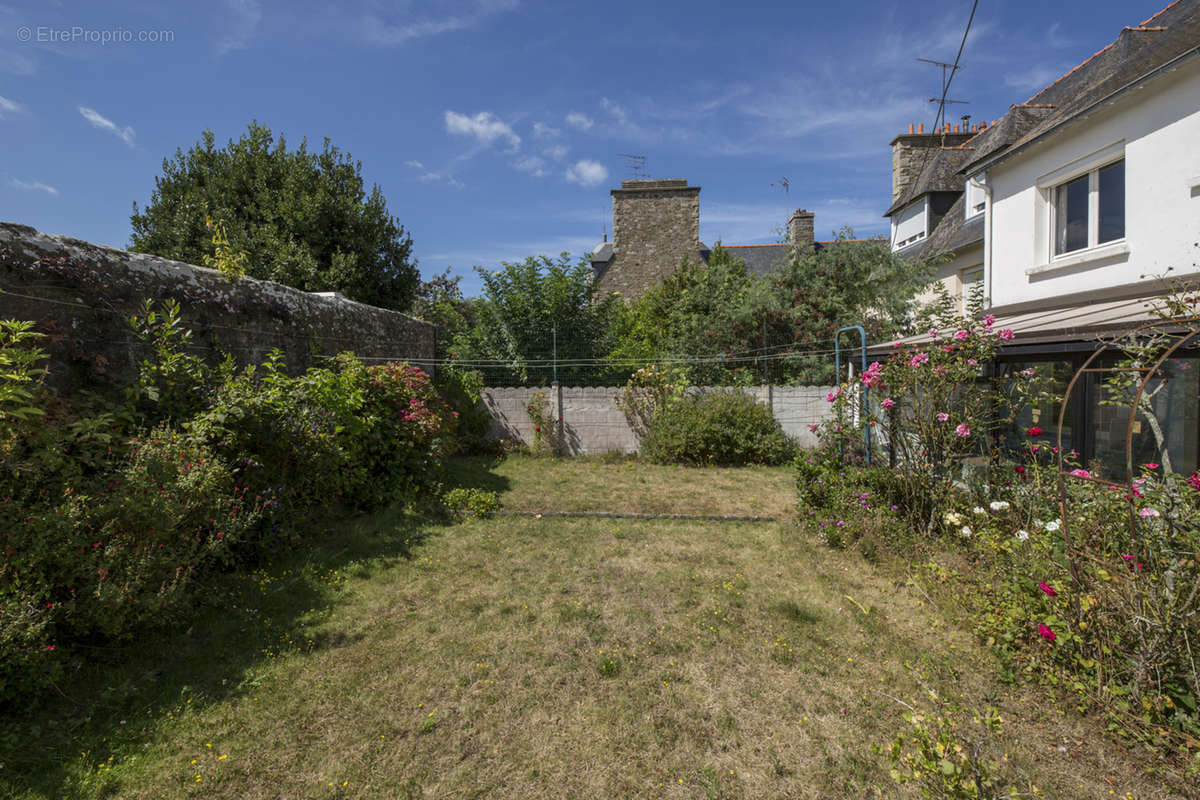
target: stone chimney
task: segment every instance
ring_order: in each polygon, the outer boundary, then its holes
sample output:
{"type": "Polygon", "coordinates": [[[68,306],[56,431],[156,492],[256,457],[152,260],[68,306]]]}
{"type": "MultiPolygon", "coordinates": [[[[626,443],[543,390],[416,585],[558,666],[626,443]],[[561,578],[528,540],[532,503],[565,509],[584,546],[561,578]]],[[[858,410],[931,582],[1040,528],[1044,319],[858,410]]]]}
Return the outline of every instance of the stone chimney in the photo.
{"type": "Polygon", "coordinates": [[[961,129],[948,123],[939,131],[926,133],[922,123],[916,126],[910,124],[908,133],[896,136],[891,142],[892,152],[892,203],[896,202],[910,185],[917,179],[922,168],[932,154],[929,150],[944,147],[956,147],[971,139],[977,131],[961,129]]]}
{"type": "Polygon", "coordinates": [[[616,291],[627,301],[638,298],[646,289],[677,270],[685,259],[694,264],[702,260],[699,236],[699,186],[689,186],[686,179],[637,179],[622,181],[621,188],[612,190],[613,214],[612,240],[613,258],[597,283],[600,297],[616,291]]]}
{"type": "Polygon", "coordinates": [[[794,212],[788,222],[788,241],[793,247],[806,248],[814,246],[815,236],[814,213],[802,208],[794,212]]]}

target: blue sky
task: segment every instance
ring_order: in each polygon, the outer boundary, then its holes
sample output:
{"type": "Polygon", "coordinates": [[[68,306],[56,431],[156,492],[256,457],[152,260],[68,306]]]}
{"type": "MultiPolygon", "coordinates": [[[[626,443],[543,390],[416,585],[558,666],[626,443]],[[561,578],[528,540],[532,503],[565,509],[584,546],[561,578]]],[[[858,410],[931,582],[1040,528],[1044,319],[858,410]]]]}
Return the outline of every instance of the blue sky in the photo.
{"type": "MultiPolygon", "coordinates": [[[[815,211],[818,239],[847,224],[861,235],[885,231],[880,215],[890,203],[890,139],[912,122],[932,123],[941,75],[916,57],[953,61],[971,6],[971,0],[876,2],[552,2],[540,0],[349,1],[267,0],[6,3],[0,0],[0,219],[118,247],[128,245],[131,205],[149,200],[163,158],[190,147],[207,128],[222,142],[238,137],[255,118],[297,144],[304,136],[317,147],[324,137],[362,162],[365,179],[382,187],[391,212],[409,231],[424,276],[452,267],[470,295],[479,287],[471,269],[539,253],[581,255],[594,247],[612,216],[609,190],[631,175],[620,153],[645,154],[650,177],[682,177],[701,187],[701,239],[742,245],[775,241],[790,205],[815,211]],[[789,179],[789,196],[771,183],[789,179]]],[[[950,96],[971,102],[950,107],[948,118],[994,119],[1165,5],[1167,0],[982,0],[950,96]]]]}

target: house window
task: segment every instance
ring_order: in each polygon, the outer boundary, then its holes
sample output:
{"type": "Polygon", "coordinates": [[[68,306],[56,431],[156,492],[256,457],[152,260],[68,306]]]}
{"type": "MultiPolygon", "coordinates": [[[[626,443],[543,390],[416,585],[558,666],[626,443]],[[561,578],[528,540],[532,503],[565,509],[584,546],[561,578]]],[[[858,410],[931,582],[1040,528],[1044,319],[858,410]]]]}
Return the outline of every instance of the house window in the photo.
{"type": "Polygon", "coordinates": [[[923,199],[903,210],[893,217],[892,249],[897,250],[925,238],[926,234],[926,203],[923,199]]]}
{"type": "Polygon", "coordinates": [[[968,179],[965,186],[964,206],[965,218],[969,219],[974,216],[984,211],[986,206],[986,196],[983,188],[972,179],[968,179]]]}
{"type": "Polygon", "coordinates": [[[1053,253],[1057,256],[1114,241],[1125,237],[1125,192],[1124,159],[1086,173],[1055,187],[1052,194],[1054,226],[1053,253]]]}

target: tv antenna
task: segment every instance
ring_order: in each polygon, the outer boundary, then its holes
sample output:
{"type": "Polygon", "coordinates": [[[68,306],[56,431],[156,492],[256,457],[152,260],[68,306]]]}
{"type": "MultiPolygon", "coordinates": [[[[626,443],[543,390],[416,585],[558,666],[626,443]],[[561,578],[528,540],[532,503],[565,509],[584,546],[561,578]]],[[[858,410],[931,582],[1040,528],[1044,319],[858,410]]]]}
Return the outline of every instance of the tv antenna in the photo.
{"type": "Polygon", "coordinates": [[[938,111],[933,130],[938,133],[945,120],[944,107],[950,104],[969,104],[969,101],[952,99],[946,97],[950,85],[956,72],[963,68],[957,64],[952,64],[925,58],[916,58],[917,61],[937,66],[941,69],[941,88],[939,97],[930,97],[928,102],[939,104],[938,111]]]}
{"type": "Polygon", "coordinates": [[[770,185],[773,187],[781,187],[785,193],[786,202],[790,212],[790,183],[787,177],[782,177],[778,182],[774,182],[770,185]]]}
{"type": "Polygon", "coordinates": [[[619,153],[616,155],[626,159],[626,167],[632,171],[634,181],[646,177],[647,177],[645,165],[647,156],[630,154],[619,153]]]}

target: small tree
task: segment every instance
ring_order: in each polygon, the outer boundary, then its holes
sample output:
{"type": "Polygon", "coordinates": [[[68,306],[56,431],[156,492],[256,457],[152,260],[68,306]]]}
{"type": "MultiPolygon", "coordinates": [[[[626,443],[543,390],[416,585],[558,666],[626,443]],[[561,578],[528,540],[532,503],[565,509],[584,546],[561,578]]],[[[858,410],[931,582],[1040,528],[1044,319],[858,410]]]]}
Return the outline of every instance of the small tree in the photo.
{"type": "Polygon", "coordinates": [[[557,375],[560,383],[589,382],[606,378],[606,369],[596,363],[610,348],[608,341],[611,321],[621,302],[613,297],[595,303],[589,261],[585,258],[571,265],[569,254],[563,252],[557,260],[541,256],[514,263],[503,262],[501,270],[491,271],[475,267],[483,281],[483,297],[475,303],[476,318],[473,325],[457,332],[452,347],[452,359],[463,363],[490,362],[483,370],[489,385],[549,385],[554,376],[553,361],[564,362],[557,375]]]}

